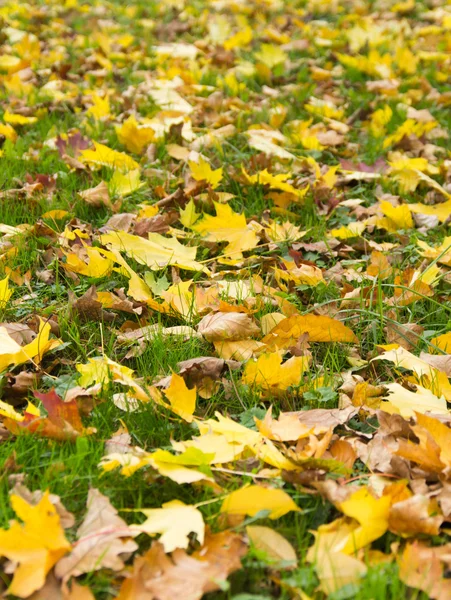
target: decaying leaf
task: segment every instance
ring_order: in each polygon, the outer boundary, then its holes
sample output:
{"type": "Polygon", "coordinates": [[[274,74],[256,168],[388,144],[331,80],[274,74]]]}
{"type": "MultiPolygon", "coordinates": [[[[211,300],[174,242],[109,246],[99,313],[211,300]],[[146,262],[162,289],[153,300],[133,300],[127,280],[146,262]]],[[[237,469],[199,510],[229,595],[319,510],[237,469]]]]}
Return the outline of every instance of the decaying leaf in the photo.
{"type": "Polygon", "coordinates": [[[169,600],[178,596],[191,600],[199,600],[205,593],[220,589],[219,582],[225,581],[229,575],[241,567],[241,558],[246,552],[246,545],[239,535],[226,531],[221,533],[207,536],[203,547],[189,556],[181,549],[176,549],[170,557],[165,554],[163,547],[160,543],[154,543],[149,551],[143,556],[135,560],[132,577],[123,582],[118,599],[123,600],[135,600],[139,598],[151,597],[169,600]]]}
{"type": "Polygon", "coordinates": [[[131,539],[137,534],[119,517],[107,497],[93,488],[89,491],[87,504],[88,510],[82,523],[77,531],[77,540],[70,554],[59,561],[55,569],[57,577],[67,580],[72,577],[91,572],[101,568],[107,568],[118,571],[124,567],[122,555],[127,555],[137,550],[137,544],[131,539]]]}
{"type": "Polygon", "coordinates": [[[244,313],[227,312],[227,313],[218,312],[210,314],[203,318],[198,327],[198,332],[202,334],[206,340],[211,342],[228,341],[237,341],[247,339],[259,333],[259,329],[255,322],[249,316],[244,313]]]}

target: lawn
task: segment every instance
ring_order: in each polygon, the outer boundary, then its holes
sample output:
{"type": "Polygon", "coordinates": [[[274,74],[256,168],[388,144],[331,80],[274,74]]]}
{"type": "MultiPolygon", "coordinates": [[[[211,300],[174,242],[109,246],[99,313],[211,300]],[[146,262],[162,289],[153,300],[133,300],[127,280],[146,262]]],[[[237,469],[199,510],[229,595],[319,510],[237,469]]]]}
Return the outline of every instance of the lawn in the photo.
{"type": "Polygon", "coordinates": [[[0,5],[0,591],[10,598],[71,600],[276,599],[324,600],[447,599],[451,597],[451,452],[451,302],[451,259],[450,56],[451,4],[437,1],[349,0],[216,0],[47,1],[5,2],[0,5]]]}

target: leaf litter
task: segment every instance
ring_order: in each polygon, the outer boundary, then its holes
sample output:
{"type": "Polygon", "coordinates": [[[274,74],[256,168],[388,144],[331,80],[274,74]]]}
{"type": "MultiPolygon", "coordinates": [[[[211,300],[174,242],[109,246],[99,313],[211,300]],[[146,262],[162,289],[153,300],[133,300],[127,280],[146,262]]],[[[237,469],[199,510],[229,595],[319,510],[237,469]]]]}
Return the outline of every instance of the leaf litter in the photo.
{"type": "Polygon", "coordinates": [[[439,600],[450,597],[451,427],[450,235],[451,165],[449,154],[450,3],[383,0],[341,3],[322,0],[225,2],[49,2],[4,2],[0,9],[0,254],[0,450],[3,511],[0,533],[1,592],[19,598],[155,600],[217,598],[404,598],[416,593],[439,600]]]}

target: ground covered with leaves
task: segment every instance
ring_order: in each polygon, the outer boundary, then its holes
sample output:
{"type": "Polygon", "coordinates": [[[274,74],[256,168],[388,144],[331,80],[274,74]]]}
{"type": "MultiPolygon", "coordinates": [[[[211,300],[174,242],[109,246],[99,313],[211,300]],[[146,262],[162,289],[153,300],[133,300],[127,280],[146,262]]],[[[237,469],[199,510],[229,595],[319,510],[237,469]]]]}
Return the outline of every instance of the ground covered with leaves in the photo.
{"type": "Polygon", "coordinates": [[[0,427],[0,590],[10,597],[65,600],[196,600],[202,597],[237,600],[451,598],[451,413],[451,272],[451,161],[449,153],[451,3],[437,0],[316,0],[116,1],[3,1],[0,8],[0,364],[1,376],[0,427]]]}

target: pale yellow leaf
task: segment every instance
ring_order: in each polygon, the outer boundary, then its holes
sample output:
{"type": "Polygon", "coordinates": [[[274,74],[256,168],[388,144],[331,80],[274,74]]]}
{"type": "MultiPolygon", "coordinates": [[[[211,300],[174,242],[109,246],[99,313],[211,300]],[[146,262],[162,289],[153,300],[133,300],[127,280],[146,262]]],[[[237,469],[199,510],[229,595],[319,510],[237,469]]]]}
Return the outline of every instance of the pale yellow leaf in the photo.
{"type": "Polygon", "coordinates": [[[152,536],[156,534],[161,534],[159,541],[164,547],[166,553],[171,552],[177,548],[187,548],[189,544],[189,533],[196,533],[198,542],[202,545],[204,541],[205,526],[201,512],[195,506],[187,505],[178,500],[173,500],[162,505],[162,508],[156,509],[139,509],[148,518],[144,522],[138,525],[133,525],[129,528],[137,532],[142,532],[152,536]]]}
{"type": "Polygon", "coordinates": [[[275,530],[264,526],[251,525],[246,527],[246,532],[253,545],[256,549],[265,553],[269,560],[273,563],[284,563],[280,566],[287,568],[296,566],[297,558],[295,550],[288,540],[275,530]]]}
{"type": "Polygon", "coordinates": [[[193,178],[198,181],[205,181],[210,184],[213,189],[214,189],[218,186],[222,179],[223,171],[222,167],[216,170],[212,170],[208,162],[201,158],[199,158],[199,162],[195,162],[191,161],[188,162],[191,172],[193,178]]]}
{"type": "Polygon", "coordinates": [[[389,394],[387,401],[381,402],[380,408],[386,412],[399,414],[405,418],[409,418],[413,416],[415,411],[422,413],[429,412],[437,414],[448,414],[447,403],[444,397],[439,398],[430,391],[419,385],[416,386],[416,392],[409,391],[397,383],[385,384],[385,386],[388,390],[389,394]]]}

